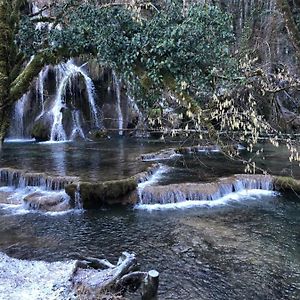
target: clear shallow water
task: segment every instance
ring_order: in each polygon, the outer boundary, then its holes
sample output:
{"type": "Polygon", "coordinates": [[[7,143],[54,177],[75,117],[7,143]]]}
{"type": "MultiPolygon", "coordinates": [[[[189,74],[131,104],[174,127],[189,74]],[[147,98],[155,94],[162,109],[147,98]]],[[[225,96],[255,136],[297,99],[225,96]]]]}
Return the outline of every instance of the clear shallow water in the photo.
{"type": "MultiPolygon", "coordinates": [[[[138,173],[144,170],[148,166],[156,162],[152,161],[145,162],[138,159],[142,154],[154,152],[170,147],[187,146],[177,141],[165,141],[142,139],[120,138],[114,138],[112,139],[106,139],[99,142],[78,142],[54,143],[16,142],[8,142],[4,144],[3,149],[0,153],[0,167],[10,167],[35,172],[44,172],[51,175],[68,176],[75,176],[79,177],[83,180],[91,181],[119,179],[127,177],[138,173]]],[[[156,161],[162,163],[170,167],[168,173],[163,176],[159,183],[163,184],[189,182],[208,181],[208,182],[220,177],[244,172],[244,166],[241,162],[229,160],[220,153],[194,153],[181,156],[175,156],[168,160],[156,161]]],[[[276,148],[265,144],[265,150],[263,154],[257,158],[257,165],[274,174],[291,175],[300,178],[300,170],[299,166],[288,161],[288,153],[284,147],[276,148]]],[[[249,156],[242,151],[241,155],[248,160],[249,156]]]]}
{"type": "Polygon", "coordinates": [[[75,259],[80,255],[105,257],[114,262],[122,251],[135,251],[143,269],[157,269],[161,272],[160,299],[299,299],[300,293],[300,200],[291,195],[289,199],[282,197],[263,196],[259,198],[229,202],[225,206],[205,207],[171,211],[146,211],[127,209],[118,209],[78,212],[52,216],[41,214],[14,215],[6,210],[0,209],[0,251],[17,258],[53,261],[75,259]]]}
{"type": "Polygon", "coordinates": [[[166,145],[162,143],[149,142],[146,140],[121,139],[104,140],[98,143],[89,142],[79,143],[40,143],[5,143],[2,152],[0,152],[0,167],[10,167],[35,172],[45,172],[51,175],[70,176],[77,176],[84,180],[102,180],[119,179],[133,175],[142,171],[150,164],[148,163],[142,163],[136,159],[145,152],[157,151],[166,145]]]}
{"type": "MultiPolygon", "coordinates": [[[[21,209],[0,205],[0,251],[17,258],[33,260],[62,261],[78,258],[79,255],[105,257],[115,262],[122,251],[135,251],[143,270],[157,269],[161,272],[160,299],[289,299],[300,299],[300,200],[294,195],[284,197],[264,195],[259,197],[247,197],[224,202],[212,207],[196,207],[185,209],[149,211],[130,208],[90,211],[75,211],[57,214],[32,213],[21,209]]],[[[159,150],[171,144],[145,140],[113,139],[95,143],[76,144],[72,143],[47,144],[25,143],[6,143],[0,155],[0,167],[12,167],[37,172],[46,172],[50,174],[78,176],[85,180],[105,180],[126,177],[140,172],[149,164],[135,159],[141,154],[159,150]]],[[[162,161],[169,169],[155,184],[163,184],[192,181],[210,181],[218,177],[243,172],[243,166],[239,163],[225,161],[221,154],[202,154],[197,155],[193,154],[162,161]]],[[[274,173],[299,176],[299,169],[287,162],[287,152],[267,148],[264,154],[266,159],[259,162],[274,173]]]]}

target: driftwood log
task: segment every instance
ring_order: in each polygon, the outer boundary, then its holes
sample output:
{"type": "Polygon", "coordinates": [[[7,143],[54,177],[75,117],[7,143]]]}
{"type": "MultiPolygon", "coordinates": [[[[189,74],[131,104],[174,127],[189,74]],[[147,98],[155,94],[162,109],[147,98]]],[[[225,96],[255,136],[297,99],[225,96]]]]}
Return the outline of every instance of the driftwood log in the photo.
{"type": "Polygon", "coordinates": [[[155,269],[148,272],[142,272],[137,269],[139,269],[135,254],[123,252],[116,265],[112,264],[108,260],[89,257],[82,258],[76,261],[72,276],[72,283],[75,290],[78,294],[84,294],[87,299],[96,299],[102,294],[106,292],[118,293],[125,294],[126,291],[134,292],[141,288],[141,300],[154,300],[157,296],[159,281],[159,274],[155,269]]]}

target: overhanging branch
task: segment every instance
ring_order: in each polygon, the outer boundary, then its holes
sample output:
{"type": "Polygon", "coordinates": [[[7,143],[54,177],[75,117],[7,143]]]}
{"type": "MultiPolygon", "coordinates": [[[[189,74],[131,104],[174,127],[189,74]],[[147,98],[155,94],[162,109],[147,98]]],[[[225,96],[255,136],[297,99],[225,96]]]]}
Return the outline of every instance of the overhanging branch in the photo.
{"type": "Polygon", "coordinates": [[[17,101],[28,89],[29,88],[32,81],[39,73],[43,67],[47,64],[52,62],[55,57],[55,56],[45,52],[41,52],[36,55],[27,65],[20,74],[12,83],[10,87],[10,93],[9,102],[11,103],[17,101]]]}

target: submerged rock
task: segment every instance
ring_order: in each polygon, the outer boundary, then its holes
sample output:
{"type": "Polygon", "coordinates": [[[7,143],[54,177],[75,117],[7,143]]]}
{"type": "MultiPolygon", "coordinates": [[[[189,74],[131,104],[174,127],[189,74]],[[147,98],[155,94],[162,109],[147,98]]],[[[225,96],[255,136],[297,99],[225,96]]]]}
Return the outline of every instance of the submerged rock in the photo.
{"type": "Polygon", "coordinates": [[[51,126],[50,122],[45,119],[39,119],[34,125],[32,130],[31,135],[37,142],[41,142],[50,140],[51,131],[50,133],[51,126]]]}
{"type": "Polygon", "coordinates": [[[109,136],[107,130],[103,129],[96,129],[98,130],[93,130],[89,131],[88,136],[89,139],[94,140],[96,141],[100,139],[100,140],[102,139],[109,138],[109,136]]]}
{"type": "Polygon", "coordinates": [[[180,156],[181,155],[176,152],[176,149],[172,149],[165,149],[155,152],[141,155],[140,158],[143,161],[148,161],[163,160],[167,160],[172,158],[176,156],[180,156]]]}
{"type": "Polygon", "coordinates": [[[11,189],[6,189],[0,188],[0,204],[20,204],[21,201],[18,201],[12,197],[14,193],[11,189]]]}
{"type": "Polygon", "coordinates": [[[58,192],[49,193],[35,192],[24,197],[23,201],[24,201],[25,206],[29,208],[30,209],[44,211],[53,211],[51,212],[65,211],[71,209],[70,200],[69,202],[70,198],[63,192],[56,193],[58,192]]]}

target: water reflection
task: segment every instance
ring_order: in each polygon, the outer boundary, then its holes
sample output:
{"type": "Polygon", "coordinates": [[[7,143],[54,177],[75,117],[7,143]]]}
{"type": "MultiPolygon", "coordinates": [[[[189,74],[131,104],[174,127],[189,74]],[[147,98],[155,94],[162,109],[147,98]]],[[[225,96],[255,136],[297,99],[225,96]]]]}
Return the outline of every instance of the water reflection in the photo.
{"type": "MultiPolygon", "coordinates": [[[[157,151],[171,146],[175,147],[181,144],[180,143],[133,139],[121,137],[109,140],[104,140],[100,142],[64,143],[48,144],[26,143],[8,143],[4,144],[3,150],[0,154],[0,167],[12,167],[37,172],[46,172],[55,175],[60,175],[79,176],[84,180],[108,180],[122,178],[135,174],[142,171],[153,162],[143,162],[137,159],[142,154],[157,151]]],[[[239,161],[234,161],[226,159],[221,153],[200,153],[196,154],[189,154],[182,156],[176,156],[169,160],[163,160],[162,163],[171,167],[169,174],[162,179],[161,184],[200,181],[211,181],[219,177],[244,172],[244,165],[239,161]]],[[[272,173],[283,175],[292,175],[300,178],[300,169],[298,165],[288,161],[289,154],[284,147],[275,148],[265,144],[265,151],[257,159],[257,165],[272,173]]],[[[248,159],[250,155],[242,151],[243,159],[248,159]]]]}
{"type": "Polygon", "coordinates": [[[50,155],[50,160],[53,164],[50,170],[54,170],[54,172],[63,176],[65,176],[67,175],[66,166],[66,162],[67,144],[65,143],[59,145],[59,149],[57,149],[57,146],[53,144],[54,145],[51,145],[49,153],[50,155]]]}

